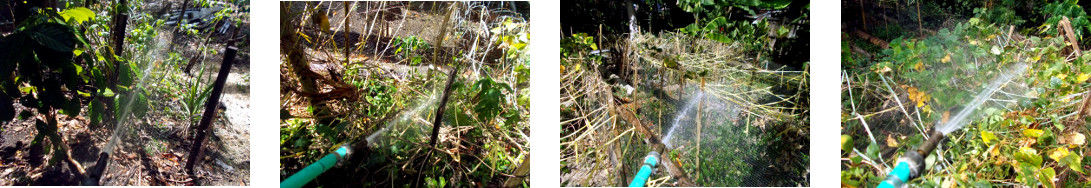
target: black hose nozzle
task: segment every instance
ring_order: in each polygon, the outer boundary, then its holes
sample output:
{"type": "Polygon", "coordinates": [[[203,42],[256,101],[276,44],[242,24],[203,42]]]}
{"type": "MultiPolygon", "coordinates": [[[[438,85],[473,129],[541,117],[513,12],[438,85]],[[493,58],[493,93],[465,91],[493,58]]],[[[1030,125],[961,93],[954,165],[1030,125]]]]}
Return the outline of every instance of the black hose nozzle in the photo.
{"type": "Polygon", "coordinates": [[[86,178],[81,184],[85,186],[98,186],[102,175],[108,165],[110,159],[109,154],[105,152],[101,152],[95,166],[89,168],[87,172],[88,174],[86,178]]]}
{"type": "Polygon", "coordinates": [[[885,188],[906,187],[905,183],[921,176],[921,172],[925,169],[925,159],[938,145],[945,137],[942,132],[934,131],[930,134],[929,140],[926,140],[923,144],[915,150],[908,151],[898,159],[897,166],[888,174],[886,178],[878,187],[885,188]]]}
{"type": "Polygon", "coordinates": [[[926,140],[917,150],[918,153],[922,156],[926,156],[932,152],[941,141],[945,138],[944,134],[938,131],[932,131],[932,132],[929,137],[930,139],[926,140]]]}

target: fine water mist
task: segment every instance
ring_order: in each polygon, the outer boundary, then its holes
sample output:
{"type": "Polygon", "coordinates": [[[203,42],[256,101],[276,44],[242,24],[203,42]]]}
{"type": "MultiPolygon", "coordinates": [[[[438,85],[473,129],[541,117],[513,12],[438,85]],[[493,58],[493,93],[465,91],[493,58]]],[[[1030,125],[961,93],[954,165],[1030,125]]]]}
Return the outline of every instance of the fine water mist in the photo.
{"type": "Polygon", "coordinates": [[[682,111],[679,113],[677,115],[674,119],[670,129],[665,137],[662,139],[664,144],[669,148],[673,148],[671,143],[671,139],[673,136],[676,129],[680,126],[682,126],[680,123],[683,118],[688,116],[690,110],[696,105],[698,101],[703,98],[704,92],[699,90],[698,89],[689,102],[684,106],[682,111]]]}
{"type": "Polygon", "coordinates": [[[144,63],[141,76],[137,79],[132,88],[128,93],[123,95],[126,99],[126,103],[122,105],[118,111],[120,118],[117,119],[117,123],[111,135],[111,138],[103,150],[112,155],[113,149],[117,143],[120,135],[125,133],[121,131],[126,131],[125,126],[129,118],[132,111],[132,103],[136,100],[137,92],[142,92],[143,84],[153,67],[152,63],[144,63]]]}
{"type": "Polygon", "coordinates": [[[965,108],[952,117],[946,124],[942,124],[936,127],[936,130],[946,135],[954,131],[959,129],[968,123],[967,118],[979,107],[994,93],[1003,85],[1016,76],[1021,74],[1027,70],[1027,63],[1019,63],[1014,65],[1012,71],[1001,75],[990,82],[988,86],[984,90],[977,94],[971,102],[967,104],[965,108]]]}
{"type": "Polygon", "coordinates": [[[129,122],[130,113],[132,112],[132,104],[135,100],[137,95],[136,92],[143,92],[145,82],[150,74],[161,62],[159,57],[164,57],[167,51],[158,40],[150,40],[148,46],[148,50],[138,53],[134,53],[131,63],[137,63],[137,66],[140,66],[140,75],[135,81],[129,92],[122,95],[126,100],[125,104],[121,104],[120,108],[116,111],[119,115],[114,129],[109,140],[104,149],[107,154],[112,155],[113,149],[117,144],[119,137],[128,130],[125,125],[129,122]]]}
{"type": "MultiPolygon", "coordinates": [[[[438,98],[438,92],[424,98],[414,107],[410,110],[402,113],[397,116],[394,120],[390,122],[386,122],[385,126],[379,130],[366,137],[368,144],[374,147],[379,144],[375,141],[386,132],[393,128],[397,128],[410,125],[415,125],[412,118],[414,118],[423,111],[427,109],[431,109],[430,107],[434,106],[438,98]]],[[[408,128],[413,128],[411,127],[405,127],[408,128]]]]}

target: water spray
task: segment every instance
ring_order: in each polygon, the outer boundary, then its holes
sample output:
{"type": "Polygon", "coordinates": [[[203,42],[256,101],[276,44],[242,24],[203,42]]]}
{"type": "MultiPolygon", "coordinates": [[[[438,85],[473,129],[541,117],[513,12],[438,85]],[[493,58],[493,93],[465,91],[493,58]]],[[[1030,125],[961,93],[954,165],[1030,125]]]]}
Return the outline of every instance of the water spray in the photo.
{"type": "Polygon", "coordinates": [[[662,139],[663,143],[669,148],[673,148],[673,144],[672,146],[671,141],[675,131],[680,125],[681,119],[688,116],[689,112],[704,95],[703,91],[698,90],[695,95],[686,105],[683,109],[681,113],[676,116],[671,127],[668,131],[667,135],[662,139]]]}
{"type": "Polygon", "coordinates": [[[98,183],[109,162],[110,158],[108,152],[101,152],[95,166],[89,168],[87,177],[81,183],[81,185],[86,186],[98,186],[98,183]]]}
{"type": "Polygon", "coordinates": [[[658,165],[659,161],[659,155],[656,151],[651,151],[645,158],[644,163],[641,167],[636,175],[628,187],[644,187],[647,180],[654,170],[658,165]]]}
{"type": "Polygon", "coordinates": [[[908,151],[897,160],[895,167],[877,187],[884,188],[907,187],[907,182],[920,177],[921,173],[925,167],[924,159],[932,152],[945,137],[945,135],[959,129],[970,121],[966,119],[1004,84],[1017,75],[1021,75],[1026,69],[1028,65],[1025,63],[1019,63],[1014,66],[1014,71],[1002,75],[995,79],[982,91],[962,110],[951,119],[945,123],[938,125],[930,134],[927,140],[917,149],[908,151]]]}

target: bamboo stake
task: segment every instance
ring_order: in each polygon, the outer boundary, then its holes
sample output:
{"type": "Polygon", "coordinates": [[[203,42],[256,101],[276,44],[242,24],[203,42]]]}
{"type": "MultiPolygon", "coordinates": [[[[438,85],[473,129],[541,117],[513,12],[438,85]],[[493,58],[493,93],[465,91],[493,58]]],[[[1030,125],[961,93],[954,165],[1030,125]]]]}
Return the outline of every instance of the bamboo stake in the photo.
{"type": "Polygon", "coordinates": [[[203,148],[202,146],[207,139],[207,135],[212,131],[211,126],[212,122],[217,116],[216,112],[220,104],[220,98],[236,54],[238,49],[229,45],[225,50],[223,61],[213,87],[210,95],[205,105],[205,109],[197,128],[197,134],[193,145],[190,150],[189,159],[187,159],[185,167],[190,176],[195,178],[196,174],[194,168],[196,163],[203,154],[203,148]]]}
{"type": "Polygon", "coordinates": [[[510,178],[504,183],[504,187],[516,187],[520,185],[526,178],[530,172],[529,163],[530,165],[529,159],[530,155],[525,155],[525,156],[521,164],[515,171],[512,175],[516,176],[511,178],[510,178]]]}
{"type": "Polygon", "coordinates": [[[1064,36],[1070,41],[1073,48],[1073,49],[1077,55],[1078,56],[1082,56],[1082,52],[1079,46],[1079,44],[1071,26],[1071,22],[1067,16],[1062,16],[1062,21],[1061,19],[1060,24],[1063,29],[1064,36]]]}
{"type": "MultiPolygon", "coordinates": [[[[700,163],[703,158],[702,158],[700,154],[701,148],[702,122],[701,116],[703,109],[703,98],[698,99],[698,104],[696,116],[696,127],[697,125],[696,138],[697,144],[695,156],[695,164],[696,171],[697,176],[695,177],[696,181],[701,181],[701,167],[700,163]]],[[[700,80],[700,89],[704,91],[705,83],[705,79],[702,77],[700,80]]]]}
{"type": "Polygon", "coordinates": [[[916,7],[917,11],[918,23],[919,27],[918,27],[920,35],[923,37],[923,27],[921,15],[920,8],[920,1],[922,0],[917,0],[917,4],[916,7]]]}
{"type": "Polygon", "coordinates": [[[343,37],[345,42],[344,47],[344,63],[348,64],[350,57],[350,50],[349,37],[349,33],[351,32],[350,21],[351,17],[349,4],[346,0],[345,2],[344,0],[343,5],[345,13],[345,19],[343,24],[344,26],[344,31],[342,32],[344,35],[343,37]]]}
{"type": "Polygon", "coordinates": [[[189,0],[183,0],[183,4],[182,5],[179,9],[178,21],[176,23],[175,28],[172,34],[171,43],[169,49],[169,51],[173,51],[174,45],[176,41],[178,34],[181,30],[182,24],[188,21],[186,18],[188,18],[185,13],[185,9],[189,6],[189,0]]]}

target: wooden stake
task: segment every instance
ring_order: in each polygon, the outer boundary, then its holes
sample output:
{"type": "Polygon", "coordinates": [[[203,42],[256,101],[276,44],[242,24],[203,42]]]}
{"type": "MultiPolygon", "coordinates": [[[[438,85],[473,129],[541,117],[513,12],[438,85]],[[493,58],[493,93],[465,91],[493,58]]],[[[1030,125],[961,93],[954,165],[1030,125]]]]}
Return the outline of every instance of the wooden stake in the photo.
{"type": "MultiPolygon", "coordinates": [[[[436,117],[433,123],[433,128],[429,145],[436,147],[439,131],[444,113],[443,112],[450,94],[452,84],[461,67],[461,63],[454,62],[457,64],[455,69],[448,73],[448,79],[444,90],[444,94],[436,110],[436,117]]],[[[458,3],[452,2],[451,8],[448,12],[439,34],[435,37],[434,44],[436,45],[433,52],[432,63],[434,64],[438,64],[439,49],[442,48],[442,40],[447,31],[447,27],[451,17],[457,7],[458,3]]]]}
{"type": "Polygon", "coordinates": [[[344,63],[349,63],[350,55],[350,49],[351,44],[349,44],[349,33],[351,32],[350,21],[351,17],[349,4],[346,0],[343,4],[344,9],[345,13],[344,27],[344,31],[342,32],[344,35],[343,37],[345,42],[344,47],[344,63]]]}
{"type": "Polygon", "coordinates": [[[530,155],[525,155],[525,156],[519,167],[515,171],[512,175],[516,176],[511,178],[510,178],[504,183],[504,187],[518,187],[526,178],[530,172],[529,163],[530,165],[529,159],[530,155]]]}
{"type": "Polygon", "coordinates": [[[212,122],[216,117],[220,99],[225,84],[237,52],[237,48],[229,46],[225,50],[222,65],[214,83],[213,89],[205,105],[205,109],[197,128],[197,134],[193,145],[190,150],[189,159],[187,159],[185,168],[191,177],[195,177],[196,173],[194,169],[196,163],[203,155],[203,143],[207,140],[207,136],[211,131],[211,126],[212,122]]]}
{"type": "Polygon", "coordinates": [[[918,27],[920,35],[923,37],[924,34],[923,31],[924,28],[923,27],[921,15],[920,8],[920,0],[917,0],[917,7],[916,5],[918,21],[919,29],[918,27]]]}
{"type": "Polygon", "coordinates": [[[1062,16],[1062,20],[1059,23],[1063,29],[1064,36],[1067,37],[1068,40],[1071,44],[1073,49],[1077,55],[1077,57],[1082,56],[1082,52],[1079,46],[1078,39],[1076,38],[1072,28],[1071,23],[1068,17],[1066,16],[1062,16]]]}
{"type": "MultiPolygon", "coordinates": [[[[701,115],[703,111],[703,98],[698,99],[698,106],[696,116],[696,125],[697,129],[696,134],[696,138],[697,144],[695,156],[695,166],[696,170],[695,171],[697,175],[696,181],[700,181],[701,177],[701,167],[700,163],[703,158],[702,158],[700,154],[701,148],[702,122],[701,115]]],[[[704,91],[705,85],[705,78],[701,77],[700,80],[700,90],[704,91]]]]}

